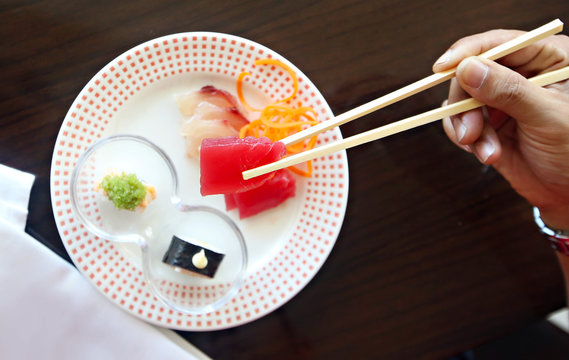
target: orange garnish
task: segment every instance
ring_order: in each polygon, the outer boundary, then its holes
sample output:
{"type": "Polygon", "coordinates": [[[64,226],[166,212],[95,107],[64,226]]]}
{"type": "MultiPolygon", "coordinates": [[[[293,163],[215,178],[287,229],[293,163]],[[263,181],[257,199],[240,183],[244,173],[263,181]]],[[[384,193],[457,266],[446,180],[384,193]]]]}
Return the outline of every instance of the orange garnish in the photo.
{"type": "MultiPolygon", "coordinates": [[[[294,71],[289,66],[278,60],[274,59],[260,59],[255,61],[255,65],[274,65],[282,68],[291,76],[293,83],[293,90],[292,94],[285,98],[274,103],[270,104],[263,109],[255,109],[247,103],[243,95],[243,79],[251,74],[247,72],[242,72],[239,76],[237,82],[237,95],[244,107],[253,112],[260,112],[260,117],[241,128],[239,136],[242,138],[247,136],[262,137],[266,137],[273,141],[279,141],[310,126],[317,124],[317,115],[314,108],[300,105],[296,108],[285,103],[289,102],[298,94],[298,79],[294,71]]],[[[315,146],[317,135],[307,140],[291,145],[287,147],[287,155],[298,153],[307,150],[311,149],[315,146]]],[[[306,177],[310,177],[312,173],[312,165],[311,161],[307,161],[306,166],[306,171],[294,166],[288,168],[295,173],[306,177]]]]}
{"type": "Polygon", "coordinates": [[[237,89],[236,89],[239,100],[240,100],[244,107],[250,111],[261,111],[259,110],[254,108],[249,105],[244,98],[242,89],[244,77],[252,75],[248,72],[241,72],[237,80],[237,89]]]}
{"type": "Polygon", "coordinates": [[[274,65],[283,68],[291,77],[293,81],[293,93],[288,97],[279,101],[280,102],[286,102],[293,99],[296,95],[298,91],[298,79],[296,74],[293,69],[284,63],[279,60],[267,58],[268,59],[259,59],[255,61],[255,65],[259,66],[260,65],[274,65]]]}

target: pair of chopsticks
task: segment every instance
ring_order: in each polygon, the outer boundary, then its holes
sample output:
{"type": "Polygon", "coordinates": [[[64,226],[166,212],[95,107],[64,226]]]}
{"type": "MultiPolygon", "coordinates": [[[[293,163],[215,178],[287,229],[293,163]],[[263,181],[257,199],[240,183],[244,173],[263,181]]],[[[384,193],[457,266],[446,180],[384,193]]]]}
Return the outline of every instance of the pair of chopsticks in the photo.
{"type": "MultiPolygon", "coordinates": [[[[331,143],[320,146],[307,151],[283,158],[275,162],[244,171],[242,175],[245,180],[336,152],[392,135],[482,106],[485,104],[470,98],[417,115],[331,143]]],[[[285,138],[281,142],[288,146],[304,140],[317,134],[341,125],[437,85],[455,76],[456,68],[434,74],[351,110],[285,138]]],[[[563,28],[563,23],[557,19],[551,22],[489,50],[479,56],[491,60],[495,60],[525,47],[551,35],[561,32],[563,28]]],[[[549,85],[569,78],[569,67],[560,69],[534,77],[528,80],[539,86],[549,85]]]]}

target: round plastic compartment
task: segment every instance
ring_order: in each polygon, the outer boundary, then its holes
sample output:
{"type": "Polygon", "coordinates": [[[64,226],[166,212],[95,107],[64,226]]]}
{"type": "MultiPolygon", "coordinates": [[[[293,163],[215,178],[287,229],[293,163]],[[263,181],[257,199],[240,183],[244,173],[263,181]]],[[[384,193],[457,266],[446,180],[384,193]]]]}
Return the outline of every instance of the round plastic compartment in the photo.
{"type": "MultiPolygon", "coordinates": [[[[237,294],[247,269],[247,251],[242,233],[234,222],[223,212],[208,206],[194,206],[182,203],[178,195],[178,177],[171,160],[159,147],[144,137],[132,135],[114,135],[97,141],[80,156],[72,174],[71,183],[71,201],[73,210],[80,222],[101,241],[111,241],[122,244],[136,244],[140,249],[137,263],[142,267],[145,280],[154,295],[173,310],[192,315],[204,314],[219,309],[237,294]],[[139,208],[132,210],[118,209],[98,185],[107,174],[123,174],[134,174],[142,183],[155,188],[156,198],[143,209],[139,208]],[[223,255],[215,274],[209,277],[163,262],[174,236],[223,255]]],[[[191,263],[191,258],[184,261],[191,263]]]]}

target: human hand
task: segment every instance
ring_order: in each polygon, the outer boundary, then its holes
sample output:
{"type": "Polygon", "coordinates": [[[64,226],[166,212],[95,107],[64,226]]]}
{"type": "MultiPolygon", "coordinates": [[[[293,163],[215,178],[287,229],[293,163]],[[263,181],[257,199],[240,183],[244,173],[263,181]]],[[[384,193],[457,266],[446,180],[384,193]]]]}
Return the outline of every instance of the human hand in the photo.
{"type": "Polygon", "coordinates": [[[487,107],[469,111],[443,120],[443,127],[448,137],[461,148],[472,153],[483,163],[493,165],[520,195],[539,208],[544,221],[553,228],[569,230],[569,80],[542,88],[530,83],[526,78],[569,65],[569,37],[560,35],[548,38],[505,57],[497,63],[475,56],[519,35],[523,32],[512,30],[494,30],[463,38],[455,43],[432,67],[435,72],[444,71],[458,65],[456,76],[451,83],[448,99],[449,104],[470,96],[484,103],[487,107]]]}

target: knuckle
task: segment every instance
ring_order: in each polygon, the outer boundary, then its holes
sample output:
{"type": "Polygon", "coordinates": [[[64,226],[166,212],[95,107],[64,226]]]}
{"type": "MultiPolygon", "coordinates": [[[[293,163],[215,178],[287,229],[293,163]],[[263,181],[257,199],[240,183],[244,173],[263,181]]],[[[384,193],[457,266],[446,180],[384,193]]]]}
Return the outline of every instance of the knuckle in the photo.
{"type": "Polygon", "coordinates": [[[495,89],[495,99],[496,103],[504,105],[510,105],[518,103],[522,101],[524,97],[524,89],[522,85],[521,79],[519,75],[515,73],[509,73],[506,77],[502,83],[498,84],[495,89]]]}
{"type": "Polygon", "coordinates": [[[566,51],[563,50],[556,47],[555,46],[554,53],[555,54],[554,61],[554,65],[560,65],[562,66],[567,64],[568,63],[569,57],[566,51]]]}
{"type": "Polygon", "coordinates": [[[568,52],[562,51],[557,51],[558,55],[559,53],[559,58],[558,62],[564,64],[562,65],[566,65],[568,63],[569,57],[567,53],[568,52]]]}
{"type": "Polygon", "coordinates": [[[557,35],[550,40],[544,47],[549,51],[549,53],[553,59],[551,67],[559,67],[567,65],[569,62],[569,56],[567,44],[569,44],[569,36],[561,34],[563,35],[557,35]]]}
{"type": "Polygon", "coordinates": [[[549,55],[552,66],[554,66],[560,63],[565,63],[567,59],[567,53],[553,44],[549,43],[547,43],[544,47],[543,51],[544,53],[549,55]]]}
{"type": "Polygon", "coordinates": [[[464,37],[454,42],[449,48],[455,50],[463,47],[467,44],[469,43],[469,37],[464,37]]]}
{"type": "Polygon", "coordinates": [[[569,43],[569,36],[568,36],[564,34],[557,34],[559,35],[555,35],[553,39],[552,38],[553,43],[557,45],[558,48],[565,48],[566,46],[565,44],[569,43]]]}
{"type": "Polygon", "coordinates": [[[485,41],[486,33],[481,33],[479,34],[469,35],[462,38],[456,41],[449,47],[455,50],[462,49],[469,53],[476,53],[474,50],[482,48],[482,45],[485,41]]]}

